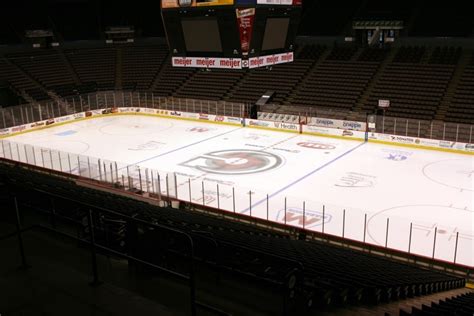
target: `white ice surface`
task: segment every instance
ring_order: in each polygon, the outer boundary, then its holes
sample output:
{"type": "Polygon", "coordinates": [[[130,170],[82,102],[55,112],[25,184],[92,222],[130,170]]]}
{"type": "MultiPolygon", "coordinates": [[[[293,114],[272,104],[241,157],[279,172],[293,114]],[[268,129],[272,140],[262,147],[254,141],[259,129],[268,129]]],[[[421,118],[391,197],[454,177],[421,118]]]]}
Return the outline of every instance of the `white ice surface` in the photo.
{"type": "MultiPolygon", "coordinates": [[[[473,243],[474,227],[474,157],[465,155],[279,132],[257,129],[132,115],[98,118],[72,123],[7,138],[0,149],[3,156],[76,173],[86,164],[96,170],[99,162],[107,161],[105,168],[109,171],[109,162],[117,161],[117,172],[112,171],[112,177],[126,175],[126,165],[137,165],[127,171],[136,174],[136,166],[140,166],[142,178],[151,178],[151,169],[160,172],[160,191],[166,195],[165,175],[171,172],[177,172],[178,199],[203,203],[203,185],[206,205],[266,218],[268,193],[268,220],[285,222],[285,208],[287,224],[303,226],[303,213],[306,228],[340,236],[350,238],[367,242],[432,257],[436,234],[435,258],[453,262],[457,235],[458,239],[457,263],[474,266],[473,243]],[[367,228],[364,235],[364,219],[367,213],[367,228]],[[77,168],[77,155],[82,155],[79,159],[81,168],[77,168]],[[408,242],[412,224],[412,243],[408,242]],[[54,150],[51,154],[41,148],[54,150]],[[219,199],[216,193],[219,185],[219,199]]],[[[149,181],[149,190],[157,191],[158,183],[149,181]]],[[[90,172],[90,176],[100,177],[98,172],[90,172]]]]}

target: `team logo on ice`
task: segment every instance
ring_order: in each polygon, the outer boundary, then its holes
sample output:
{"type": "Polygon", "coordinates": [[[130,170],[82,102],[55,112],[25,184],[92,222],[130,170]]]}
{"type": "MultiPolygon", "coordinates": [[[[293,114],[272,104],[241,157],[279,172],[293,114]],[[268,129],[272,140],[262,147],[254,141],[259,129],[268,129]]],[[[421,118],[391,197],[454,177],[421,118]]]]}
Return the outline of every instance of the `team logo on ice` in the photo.
{"type": "Polygon", "coordinates": [[[137,151],[150,150],[155,150],[160,148],[162,146],[160,145],[165,145],[165,143],[153,141],[149,141],[149,142],[135,146],[136,147],[129,148],[129,150],[137,151]]]}
{"type": "Polygon", "coordinates": [[[276,168],[281,165],[283,161],[279,156],[270,153],[250,150],[225,150],[212,152],[196,157],[181,164],[181,165],[194,168],[204,172],[218,174],[240,175],[245,174],[258,173],[267,171],[276,168]]]}
{"type": "Polygon", "coordinates": [[[312,149],[325,150],[331,150],[336,148],[334,145],[325,143],[315,142],[300,142],[296,145],[303,147],[312,149]]]}
{"type": "Polygon", "coordinates": [[[212,129],[204,127],[192,127],[194,128],[190,128],[186,130],[187,132],[200,133],[204,133],[209,131],[212,130],[212,129]]]}
{"type": "Polygon", "coordinates": [[[397,154],[389,154],[387,158],[388,160],[399,161],[403,161],[407,159],[408,157],[403,155],[397,154]]]}
{"type": "Polygon", "coordinates": [[[353,188],[373,187],[375,184],[376,177],[369,175],[353,172],[349,172],[339,179],[339,180],[335,185],[335,186],[340,187],[348,187],[346,188],[355,187],[353,188]]]}
{"type": "Polygon", "coordinates": [[[288,225],[300,227],[311,228],[322,225],[324,218],[324,223],[326,224],[330,222],[332,218],[332,215],[324,213],[317,211],[307,210],[303,211],[303,209],[294,207],[290,207],[285,211],[284,209],[279,211],[277,217],[277,221],[285,223],[288,225]]]}
{"type": "Polygon", "coordinates": [[[268,137],[267,135],[255,133],[249,133],[242,137],[246,139],[257,140],[261,139],[263,136],[263,138],[268,137]]]}
{"type": "Polygon", "coordinates": [[[405,151],[391,150],[382,150],[388,155],[384,157],[388,160],[395,161],[403,161],[407,160],[410,155],[412,155],[412,152],[405,151]]]}

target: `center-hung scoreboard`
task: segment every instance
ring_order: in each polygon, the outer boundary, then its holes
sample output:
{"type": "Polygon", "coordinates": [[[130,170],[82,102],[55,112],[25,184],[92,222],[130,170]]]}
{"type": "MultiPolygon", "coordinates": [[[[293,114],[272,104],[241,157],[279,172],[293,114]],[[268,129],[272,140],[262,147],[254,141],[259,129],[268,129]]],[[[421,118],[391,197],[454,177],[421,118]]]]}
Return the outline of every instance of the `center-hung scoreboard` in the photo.
{"type": "Polygon", "coordinates": [[[162,14],[173,66],[182,67],[239,69],[269,66],[293,61],[296,35],[301,16],[302,6],[302,0],[161,0],[162,14]]]}

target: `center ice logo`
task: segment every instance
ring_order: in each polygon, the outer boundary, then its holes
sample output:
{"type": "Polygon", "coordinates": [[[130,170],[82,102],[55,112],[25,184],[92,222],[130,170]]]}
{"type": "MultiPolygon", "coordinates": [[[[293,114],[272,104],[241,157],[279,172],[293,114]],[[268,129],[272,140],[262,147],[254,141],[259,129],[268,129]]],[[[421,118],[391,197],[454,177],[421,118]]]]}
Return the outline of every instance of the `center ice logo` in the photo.
{"type": "Polygon", "coordinates": [[[201,171],[209,173],[235,175],[258,173],[267,171],[276,168],[282,164],[282,158],[276,155],[271,153],[249,150],[225,150],[207,153],[182,163],[180,165],[197,169],[201,171]]]}

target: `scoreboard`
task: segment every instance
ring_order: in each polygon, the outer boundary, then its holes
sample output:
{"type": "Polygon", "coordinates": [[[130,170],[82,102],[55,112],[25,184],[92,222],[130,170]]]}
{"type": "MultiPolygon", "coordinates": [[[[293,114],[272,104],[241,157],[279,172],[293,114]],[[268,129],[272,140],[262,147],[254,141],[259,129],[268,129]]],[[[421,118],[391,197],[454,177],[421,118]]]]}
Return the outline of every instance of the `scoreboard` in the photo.
{"type": "Polygon", "coordinates": [[[180,67],[217,68],[232,69],[255,68],[293,61],[294,43],[301,15],[302,0],[161,0],[162,15],[172,59],[173,66],[180,67]]]}

